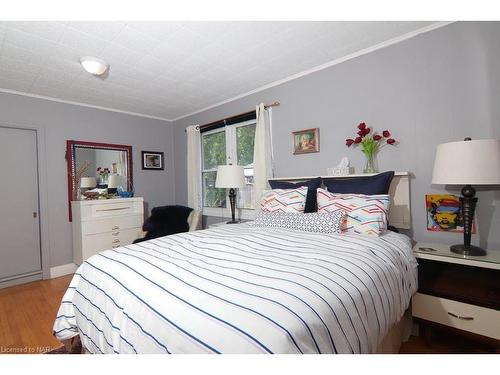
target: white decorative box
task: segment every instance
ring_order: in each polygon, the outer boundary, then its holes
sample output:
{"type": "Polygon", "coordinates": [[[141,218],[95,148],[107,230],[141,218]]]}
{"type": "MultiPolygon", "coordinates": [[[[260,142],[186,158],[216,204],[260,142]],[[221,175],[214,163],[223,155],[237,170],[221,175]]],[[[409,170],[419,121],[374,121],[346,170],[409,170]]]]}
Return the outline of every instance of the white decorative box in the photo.
{"type": "Polygon", "coordinates": [[[347,175],[354,174],[354,167],[348,167],[350,166],[346,167],[339,167],[327,168],[327,174],[332,176],[347,175]]]}

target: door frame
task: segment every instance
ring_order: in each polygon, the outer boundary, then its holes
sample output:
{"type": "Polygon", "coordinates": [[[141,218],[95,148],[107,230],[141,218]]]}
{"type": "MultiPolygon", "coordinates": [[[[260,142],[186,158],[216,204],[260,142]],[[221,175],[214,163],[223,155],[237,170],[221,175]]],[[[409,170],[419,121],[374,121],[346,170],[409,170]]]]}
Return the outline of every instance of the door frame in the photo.
{"type": "Polygon", "coordinates": [[[45,130],[41,125],[18,123],[10,121],[4,121],[0,120],[0,127],[21,130],[29,130],[35,132],[38,175],[38,209],[40,240],[40,248],[42,275],[43,279],[50,279],[50,250],[49,231],[48,208],[48,196],[47,163],[43,162],[46,160],[46,153],[45,130]]]}

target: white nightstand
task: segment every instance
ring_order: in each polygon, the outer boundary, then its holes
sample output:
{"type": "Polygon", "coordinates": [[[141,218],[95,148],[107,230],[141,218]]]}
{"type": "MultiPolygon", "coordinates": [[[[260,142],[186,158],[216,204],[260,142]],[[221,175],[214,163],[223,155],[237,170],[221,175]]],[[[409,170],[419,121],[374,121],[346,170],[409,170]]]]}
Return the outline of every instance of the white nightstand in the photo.
{"type": "Polygon", "coordinates": [[[498,352],[500,348],[500,252],[489,251],[487,255],[482,257],[456,254],[451,252],[448,245],[428,243],[418,243],[412,248],[419,264],[419,288],[412,300],[412,315],[425,329],[426,336],[430,335],[430,327],[435,326],[448,328],[492,344],[498,352]]]}

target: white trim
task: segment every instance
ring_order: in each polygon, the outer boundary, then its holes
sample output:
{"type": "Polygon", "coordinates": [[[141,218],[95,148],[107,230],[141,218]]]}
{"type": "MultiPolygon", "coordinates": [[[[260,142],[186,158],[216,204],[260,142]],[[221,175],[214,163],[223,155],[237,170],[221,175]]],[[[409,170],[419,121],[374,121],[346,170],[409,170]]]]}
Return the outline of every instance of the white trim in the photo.
{"type": "Polygon", "coordinates": [[[372,46],[336,59],[331,61],[304,71],[295,74],[280,80],[278,80],[268,84],[247,92],[209,106],[204,108],[173,119],[172,121],[177,121],[182,119],[228,103],[256,93],[282,84],[313,73],[333,66],[355,58],[398,43],[422,34],[448,25],[456,21],[442,21],[407,33],[372,46]]]}
{"type": "Polygon", "coordinates": [[[77,265],[73,263],[69,263],[69,264],[60,265],[60,266],[51,267],[50,270],[50,279],[55,278],[66,275],[75,273],[78,267],[77,265]]]}
{"type": "Polygon", "coordinates": [[[173,122],[173,120],[165,118],[133,112],[95,105],[67,100],[41,95],[22,92],[8,89],[0,88],[0,92],[30,97],[40,99],[67,104],[78,106],[85,107],[102,110],[141,117],[146,118],[164,121],[173,122]]]}

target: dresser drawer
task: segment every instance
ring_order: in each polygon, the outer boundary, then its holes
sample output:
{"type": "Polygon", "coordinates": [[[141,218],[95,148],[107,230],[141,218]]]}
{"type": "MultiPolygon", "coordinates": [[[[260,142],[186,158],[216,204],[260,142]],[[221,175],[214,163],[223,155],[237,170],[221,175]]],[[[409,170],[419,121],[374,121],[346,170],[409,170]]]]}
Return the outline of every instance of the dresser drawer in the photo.
{"type": "Polygon", "coordinates": [[[86,221],[82,223],[82,234],[85,235],[102,233],[113,232],[136,228],[141,228],[143,223],[143,215],[131,215],[129,216],[118,216],[100,219],[90,220],[86,221]]]}
{"type": "Polygon", "coordinates": [[[493,338],[500,340],[500,311],[447,299],[428,295],[420,293],[416,293],[412,300],[412,315],[415,317],[445,325],[466,331],[493,338]]]}
{"type": "Polygon", "coordinates": [[[98,201],[92,205],[86,202],[80,204],[81,216],[81,221],[117,216],[133,215],[136,214],[143,215],[143,203],[142,199],[132,199],[114,199],[98,201]]]}
{"type": "Polygon", "coordinates": [[[132,228],[134,229],[129,229],[105,233],[92,234],[84,237],[83,242],[83,260],[85,260],[91,256],[105,250],[109,250],[117,247],[129,245],[135,240],[142,237],[143,235],[141,228],[132,228]]]}

